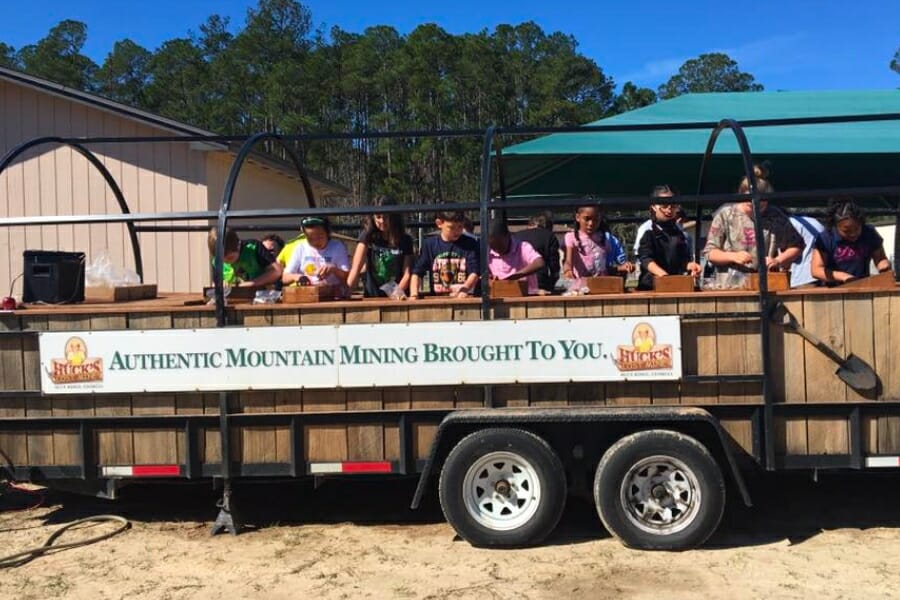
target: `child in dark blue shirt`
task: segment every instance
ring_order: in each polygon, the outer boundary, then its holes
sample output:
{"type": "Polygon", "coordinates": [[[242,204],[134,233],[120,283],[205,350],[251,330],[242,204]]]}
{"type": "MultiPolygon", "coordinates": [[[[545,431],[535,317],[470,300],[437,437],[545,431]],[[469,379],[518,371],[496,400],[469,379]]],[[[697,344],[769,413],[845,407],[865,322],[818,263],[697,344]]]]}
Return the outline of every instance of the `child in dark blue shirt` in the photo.
{"type": "Polygon", "coordinates": [[[440,211],[435,214],[435,222],[440,235],[429,237],[423,242],[419,257],[412,271],[409,297],[414,300],[420,296],[420,285],[422,278],[428,276],[433,294],[462,298],[479,293],[479,282],[481,270],[479,244],[476,239],[463,235],[465,218],[462,212],[440,211]]]}
{"type": "Polygon", "coordinates": [[[876,267],[879,272],[889,271],[891,267],[884,250],[882,238],[872,226],[866,224],[863,212],[851,198],[835,198],[830,201],[826,229],[817,235],[813,252],[811,266],[812,275],[826,285],[834,285],[855,279],[869,276],[870,261],[874,261],[876,267]]]}

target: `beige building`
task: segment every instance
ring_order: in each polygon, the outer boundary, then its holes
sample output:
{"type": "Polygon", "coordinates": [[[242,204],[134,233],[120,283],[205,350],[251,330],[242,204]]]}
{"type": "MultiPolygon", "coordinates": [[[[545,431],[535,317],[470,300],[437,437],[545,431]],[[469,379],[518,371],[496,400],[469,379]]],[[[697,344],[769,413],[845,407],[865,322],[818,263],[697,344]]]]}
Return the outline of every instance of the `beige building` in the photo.
{"type": "MultiPolygon", "coordinates": [[[[0,68],[0,156],[21,143],[42,136],[83,137],[214,135],[197,128],[19,72],[0,68]]],[[[121,189],[132,213],[146,213],[218,210],[228,174],[234,159],[235,146],[188,142],[180,143],[142,143],[92,144],[87,147],[101,160],[121,189]]],[[[23,154],[0,175],[0,218],[25,216],[90,215],[121,212],[114,195],[99,172],[80,154],[66,146],[46,143],[23,154]]],[[[85,251],[89,262],[105,249],[115,264],[134,269],[134,259],[125,224],[112,224],[0,227],[0,246],[8,250],[0,255],[0,295],[6,295],[10,283],[23,269],[23,250],[85,251]]],[[[146,283],[157,283],[161,291],[198,291],[209,282],[209,263],[205,232],[143,232],[139,234],[146,283]]],[[[237,209],[309,206],[301,182],[291,165],[254,154],[241,171],[232,207],[237,209]]],[[[345,189],[316,175],[309,174],[316,199],[346,193],[345,189]]],[[[14,295],[21,295],[21,280],[15,283],[14,295]]]]}

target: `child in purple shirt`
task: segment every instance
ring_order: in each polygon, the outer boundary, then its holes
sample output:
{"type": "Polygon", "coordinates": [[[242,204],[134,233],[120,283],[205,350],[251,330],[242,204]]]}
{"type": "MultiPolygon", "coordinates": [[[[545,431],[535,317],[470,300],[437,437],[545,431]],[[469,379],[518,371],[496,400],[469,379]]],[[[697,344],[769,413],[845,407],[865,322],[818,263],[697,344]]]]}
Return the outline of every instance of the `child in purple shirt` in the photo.
{"type": "Polygon", "coordinates": [[[517,240],[511,236],[505,221],[501,219],[492,223],[488,239],[489,247],[489,268],[492,278],[504,280],[513,280],[526,278],[528,286],[528,294],[533,295],[539,293],[536,273],[545,268],[545,261],[540,255],[529,243],[517,240]]]}

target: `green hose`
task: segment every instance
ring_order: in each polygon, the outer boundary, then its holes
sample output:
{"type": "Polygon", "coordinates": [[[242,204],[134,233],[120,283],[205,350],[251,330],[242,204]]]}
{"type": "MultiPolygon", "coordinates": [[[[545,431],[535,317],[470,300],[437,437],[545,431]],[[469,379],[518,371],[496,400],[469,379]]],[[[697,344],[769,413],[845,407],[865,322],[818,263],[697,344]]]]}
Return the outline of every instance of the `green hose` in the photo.
{"type": "Polygon", "coordinates": [[[130,528],[131,524],[121,516],[113,515],[97,515],[76,520],[62,527],[49,536],[42,546],[24,551],[5,557],[0,557],[0,569],[16,567],[21,566],[42,555],[53,552],[89,545],[112,537],[130,528]],[[121,526],[110,532],[90,538],[69,543],[54,546],[53,543],[64,533],[71,528],[81,524],[92,522],[118,522],[121,526]]]}

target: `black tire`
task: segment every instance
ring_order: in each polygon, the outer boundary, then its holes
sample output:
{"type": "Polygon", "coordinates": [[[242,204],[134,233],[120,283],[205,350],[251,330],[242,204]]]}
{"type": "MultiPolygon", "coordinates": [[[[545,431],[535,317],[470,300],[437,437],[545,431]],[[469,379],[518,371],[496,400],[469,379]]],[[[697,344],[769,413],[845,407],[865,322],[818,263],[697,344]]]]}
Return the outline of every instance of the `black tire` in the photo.
{"type": "Polygon", "coordinates": [[[498,428],[478,431],[462,439],[449,454],[442,468],[439,485],[439,497],[444,516],[461,538],[478,547],[519,547],[537,544],[554,530],[562,514],[567,494],[566,479],[560,459],[546,441],[534,434],[523,430],[498,428]]]}
{"type": "Polygon", "coordinates": [[[606,451],[597,468],[594,481],[594,500],[599,515],[607,530],[631,548],[650,550],[682,550],[701,545],[715,531],[722,517],[725,503],[725,486],[720,468],[706,447],[692,437],[669,430],[651,430],[633,434],[621,439],[606,451]]]}

